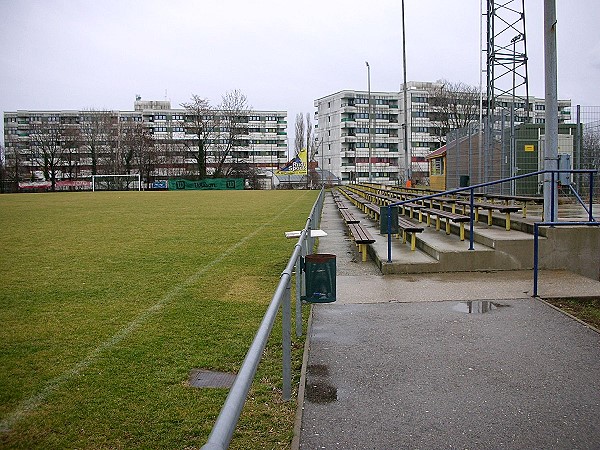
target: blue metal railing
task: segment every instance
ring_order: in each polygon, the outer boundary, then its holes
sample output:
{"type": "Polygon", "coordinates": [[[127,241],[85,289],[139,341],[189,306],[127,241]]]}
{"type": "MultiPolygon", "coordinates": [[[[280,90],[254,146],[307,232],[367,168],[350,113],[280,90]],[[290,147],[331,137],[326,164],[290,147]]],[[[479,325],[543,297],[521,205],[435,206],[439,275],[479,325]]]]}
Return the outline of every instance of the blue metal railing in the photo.
{"type": "MultiPolygon", "coordinates": [[[[588,173],[590,177],[590,186],[589,209],[588,209],[579,195],[576,196],[588,213],[589,221],[593,222],[593,176],[599,172],[595,169],[579,169],[577,170],[544,170],[479,184],[467,187],[459,188],[455,189],[405,200],[387,205],[387,217],[388,243],[387,248],[388,252],[388,262],[392,263],[392,208],[404,205],[405,204],[468,191],[470,192],[469,250],[474,250],[474,200],[475,190],[481,188],[513,181],[514,180],[551,173],[551,185],[554,186],[556,175],[562,173],[588,173]]],[[[551,211],[550,216],[555,218],[554,202],[555,204],[554,189],[551,189],[551,203],[550,207],[551,211]]]]}
{"type": "Polygon", "coordinates": [[[283,385],[283,397],[287,402],[291,397],[291,282],[294,265],[296,269],[296,332],[299,337],[302,333],[302,315],[300,299],[301,291],[301,279],[300,275],[301,257],[311,253],[314,245],[314,240],[311,236],[311,229],[319,226],[325,191],[321,189],[319,196],[314,204],[308,219],[285,269],[282,274],[278,285],[263,319],[234,382],[206,443],[201,449],[206,450],[223,450],[228,448],[261,358],[280,306],[282,307],[283,385]]]}

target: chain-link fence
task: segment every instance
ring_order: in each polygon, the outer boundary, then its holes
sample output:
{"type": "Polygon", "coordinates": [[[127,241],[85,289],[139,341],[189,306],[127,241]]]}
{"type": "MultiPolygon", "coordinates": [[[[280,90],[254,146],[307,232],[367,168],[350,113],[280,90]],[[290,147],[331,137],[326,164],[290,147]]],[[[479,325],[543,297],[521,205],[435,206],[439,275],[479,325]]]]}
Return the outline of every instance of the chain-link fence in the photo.
{"type": "MultiPolygon", "coordinates": [[[[446,188],[451,189],[464,186],[473,185],[543,170],[544,160],[545,124],[519,124],[511,127],[510,115],[507,111],[489,120],[485,119],[482,125],[474,123],[467,127],[453,131],[447,135],[446,152],[446,188]]],[[[578,105],[570,123],[559,123],[558,149],[560,168],[581,169],[598,169],[600,165],[600,107],[582,107],[578,105]]],[[[542,176],[521,179],[488,188],[488,192],[517,195],[542,195],[542,176]]],[[[581,196],[589,197],[590,179],[588,174],[575,174],[561,186],[560,195],[564,197],[572,197],[570,183],[581,196]]],[[[596,177],[594,185],[594,198],[600,198],[600,181],[596,177]]]]}

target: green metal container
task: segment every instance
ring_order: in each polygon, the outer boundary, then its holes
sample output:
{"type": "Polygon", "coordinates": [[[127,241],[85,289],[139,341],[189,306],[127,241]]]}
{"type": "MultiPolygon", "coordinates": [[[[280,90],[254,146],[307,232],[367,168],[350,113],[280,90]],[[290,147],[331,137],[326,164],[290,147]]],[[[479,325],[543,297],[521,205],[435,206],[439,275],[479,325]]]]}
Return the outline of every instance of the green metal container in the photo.
{"type": "MultiPolygon", "coordinates": [[[[385,235],[388,233],[388,207],[383,205],[380,209],[380,234],[385,235]]],[[[398,226],[398,214],[399,207],[391,207],[391,234],[393,235],[399,233],[398,226]]]]}
{"type": "Polygon", "coordinates": [[[308,302],[315,303],[327,303],[336,301],[336,255],[330,254],[313,254],[305,256],[305,273],[306,295],[304,299],[308,302]]]}

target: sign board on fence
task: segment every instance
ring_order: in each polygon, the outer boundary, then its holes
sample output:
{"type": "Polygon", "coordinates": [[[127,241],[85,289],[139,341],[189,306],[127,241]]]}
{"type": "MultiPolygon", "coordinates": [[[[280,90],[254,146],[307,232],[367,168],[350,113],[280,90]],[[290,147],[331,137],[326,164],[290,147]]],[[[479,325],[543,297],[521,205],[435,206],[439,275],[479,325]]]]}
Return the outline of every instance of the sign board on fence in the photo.
{"type": "Polygon", "coordinates": [[[526,144],[528,145],[524,145],[524,151],[527,152],[534,152],[535,150],[535,148],[533,144],[526,144]]]}
{"type": "Polygon", "coordinates": [[[214,179],[193,180],[177,179],[168,179],[168,189],[171,190],[244,190],[244,180],[240,178],[216,178],[214,179]]]}
{"type": "Polygon", "coordinates": [[[157,180],[152,183],[152,189],[167,189],[168,187],[168,181],[166,180],[157,180]]]}

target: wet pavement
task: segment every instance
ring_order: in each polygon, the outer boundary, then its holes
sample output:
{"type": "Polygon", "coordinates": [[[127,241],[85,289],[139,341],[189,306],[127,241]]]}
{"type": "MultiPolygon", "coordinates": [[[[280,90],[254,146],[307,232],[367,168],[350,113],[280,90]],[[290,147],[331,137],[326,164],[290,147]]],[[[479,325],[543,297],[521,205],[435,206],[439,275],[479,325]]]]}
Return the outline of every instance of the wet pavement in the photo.
{"type": "MultiPolygon", "coordinates": [[[[344,232],[344,226],[335,209],[326,204],[321,226],[329,235],[319,243],[319,252],[337,254],[337,302],[313,305],[299,443],[301,449],[494,448],[600,448],[600,334],[531,296],[532,276],[531,271],[507,272],[381,276],[373,262],[362,263],[344,232]]],[[[542,273],[540,285],[547,296],[600,295],[600,283],[564,272],[542,273]]]]}

